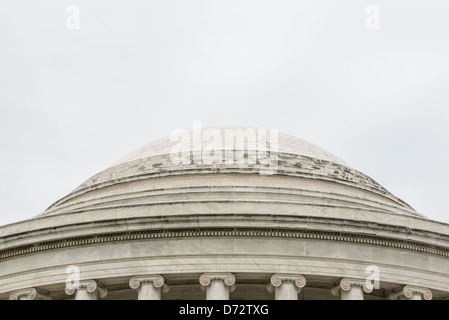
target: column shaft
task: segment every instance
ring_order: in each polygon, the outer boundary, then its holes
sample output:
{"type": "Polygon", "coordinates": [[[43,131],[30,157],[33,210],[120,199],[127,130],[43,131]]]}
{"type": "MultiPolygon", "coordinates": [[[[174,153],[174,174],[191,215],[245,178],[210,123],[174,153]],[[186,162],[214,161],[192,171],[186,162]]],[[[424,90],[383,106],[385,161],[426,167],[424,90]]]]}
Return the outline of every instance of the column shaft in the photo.
{"type": "Polygon", "coordinates": [[[275,300],[297,300],[298,298],[298,289],[294,283],[292,282],[283,282],[280,286],[275,288],[275,300]]]}
{"type": "Polygon", "coordinates": [[[146,282],[142,283],[141,283],[139,288],[138,289],[138,300],[161,300],[161,289],[160,287],[156,287],[150,282],[144,283],[146,282]]]}
{"type": "Polygon", "coordinates": [[[206,300],[229,300],[229,287],[225,285],[225,284],[223,280],[212,280],[210,284],[207,288],[206,295],[206,300]]]}
{"type": "Polygon", "coordinates": [[[87,291],[87,289],[81,288],[76,290],[75,299],[76,300],[98,300],[98,291],[90,292],[87,291]]]}
{"type": "Polygon", "coordinates": [[[353,286],[347,291],[341,290],[341,300],[364,300],[363,292],[363,288],[359,286],[353,286]]]}

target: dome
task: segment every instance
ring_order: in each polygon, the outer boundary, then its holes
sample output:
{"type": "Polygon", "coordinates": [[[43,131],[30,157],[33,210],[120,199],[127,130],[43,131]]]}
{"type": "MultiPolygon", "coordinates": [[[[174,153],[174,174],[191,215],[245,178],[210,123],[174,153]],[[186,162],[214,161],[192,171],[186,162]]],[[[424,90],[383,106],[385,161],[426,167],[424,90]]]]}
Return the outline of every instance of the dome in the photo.
{"type": "Polygon", "coordinates": [[[291,209],[296,203],[298,210],[294,214],[302,214],[312,206],[327,211],[338,208],[362,209],[407,215],[422,216],[414,211],[409,205],[394,196],[371,178],[356,170],[331,153],[311,143],[287,134],[268,129],[240,127],[213,127],[195,131],[177,130],[171,135],[149,143],[126,155],[112,166],[90,178],[68,195],[52,205],[42,215],[66,214],[92,210],[119,209],[125,215],[135,215],[143,205],[178,204],[190,205],[195,202],[196,210],[201,203],[205,206],[218,202],[235,203],[242,202],[255,204],[254,213],[257,213],[257,205],[268,203],[276,203],[288,205],[291,209]],[[181,152],[184,146],[186,157],[182,160],[177,153],[181,152]],[[195,134],[200,142],[194,145],[195,134]],[[218,157],[211,157],[214,150],[218,157]],[[274,141],[270,150],[270,138],[274,141]],[[231,157],[231,161],[227,161],[226,156],[231,157]],[[262,151],[265,157],[260,157],[262,151]],[[241,156],[237,160],[239,151],[241,156]]]}
{"type": "Polygon", "coordinates": [[[449,225],[426,218],[366,175],[356,170],[334,155],[307,141],[270,129],[242,127],[214,127],[202,129],[194,126],[193,130],[177,130],[128,154],[111,166],[91,177],[42,213],[30,219],[0,227],[0,299],[53,299],[170,300],[233,299],[237,300],[310,299],[328,300],[335,299],[445,299],[449,294],[449,225]]]}

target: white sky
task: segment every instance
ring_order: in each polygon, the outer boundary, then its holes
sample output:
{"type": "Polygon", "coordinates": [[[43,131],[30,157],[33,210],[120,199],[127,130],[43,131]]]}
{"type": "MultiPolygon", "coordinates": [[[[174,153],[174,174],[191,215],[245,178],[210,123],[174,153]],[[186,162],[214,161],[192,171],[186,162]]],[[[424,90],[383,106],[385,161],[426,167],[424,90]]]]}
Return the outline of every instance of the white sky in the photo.
{"type": "Polygon", "coordinates": [[[275,129],[308,140],[335,154],[356,169],[368,175],[421,213],[432,219],[449,223],[447,200],[449,196],[449,1],[445,0],[309,0],[253,0],[168,0],[148,1],[26,0],[16,1],[0,0],[0,225],[31,218],[68,193],[92,175],[106,168],[129,152],[178,128],[191,129],[193,120],[201,121],[203,127],[217,125],[241,125],[275,129]],[[80,28],[72,31],[66,27],[66,9],[70,4],[79,7],[80,28]],[[380,29],[368,30],[366,8],[372,4],[379,8],[380,29]]]}

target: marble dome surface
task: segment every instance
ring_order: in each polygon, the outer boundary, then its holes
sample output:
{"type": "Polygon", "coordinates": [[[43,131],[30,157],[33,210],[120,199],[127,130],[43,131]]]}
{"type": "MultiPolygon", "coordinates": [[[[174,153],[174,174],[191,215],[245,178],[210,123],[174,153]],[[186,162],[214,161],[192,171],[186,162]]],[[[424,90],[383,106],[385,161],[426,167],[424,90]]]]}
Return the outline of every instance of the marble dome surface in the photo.
{"type": "MultiPolygon", "coordinates": [[[[248,163],[248,155],[260,151],[260,144],[247,142],[259,132],[264,134],[263,138],[269,143],[270,130],[266,129],[241,127],[214,127],[202,129],[201,134],[203,138],[212,132],[219,141],[218,146],[225,152],[224,142],[227,131],[237,135],[242,135],[246,144],[237,144],[235,140],[230,151],[234,153],[239,150],[245,153],[244,161],[228,163],[221,161],[213,164],[193,161],[193,131],[183,131],[189,140],[190,163],[173,163],[173,149],[180,140],[169,136],[151,142],[126,155],[110,167],[91,177],[69,194],[56,202],[38,217],[66,213],[77,213],[90,210],[123,209],[125,214],[141,210],[143,206],[154,206],[164,204],[184,204],[203,206],[212,203],[226,202],[222,206],[237,202],[260,204],[268,202],[293,205],[298,205],[298,210],[293,214],[304,214],[312,205],[324,210],[344,208],[379,210],[397,214],[411,215],[423,217],[406,203],[396,197],[368,176],[352,168],[338,157],[314,144],[287,134],[279,132],[272,134],[276,140],[276,170],[270,175],[259,174],[268,166],[262,162],[248,163]],[[304,206],[308,206],[307,210],[303,210],[304,206]]],[[[207,144],[203,141],[200,147],[203,152],[207,144]]],[[[249,208],[249,212],[257,212],[257,207],[249,208]]]]}

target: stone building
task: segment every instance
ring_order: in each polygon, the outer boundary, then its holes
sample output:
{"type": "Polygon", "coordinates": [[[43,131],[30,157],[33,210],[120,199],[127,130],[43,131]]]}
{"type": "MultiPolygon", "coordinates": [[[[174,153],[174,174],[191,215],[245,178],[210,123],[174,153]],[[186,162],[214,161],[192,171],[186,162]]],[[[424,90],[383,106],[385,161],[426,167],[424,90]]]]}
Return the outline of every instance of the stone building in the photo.
{"type": "Polygon", "coordinates": [[[366,175],[354,169],[337,157],[310,143],[277,131],[247,128],[221,127],[203,130],[181,131],[148,144],[126,156],[115,164],[90,178],[68,195],[57,201],[44,212],[30,219],[0,227],[0,299],[162,299],[166,300],[189,299],[446,299],[449,295],[449,225],[426,218],[366,175]]]}

